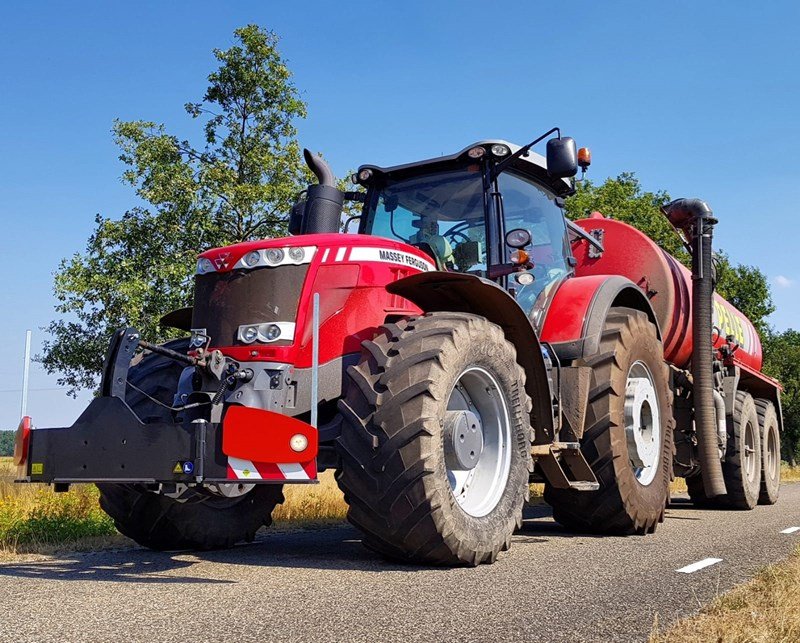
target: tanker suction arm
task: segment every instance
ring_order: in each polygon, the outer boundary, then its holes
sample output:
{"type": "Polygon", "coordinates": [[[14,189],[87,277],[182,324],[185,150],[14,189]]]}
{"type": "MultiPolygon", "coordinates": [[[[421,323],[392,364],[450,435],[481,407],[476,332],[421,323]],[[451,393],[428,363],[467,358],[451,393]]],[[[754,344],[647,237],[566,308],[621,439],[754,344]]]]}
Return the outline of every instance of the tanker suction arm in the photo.
{"type": "Polygon", "coordinates": [[[684,237],[688,243],[692,258],[692,296],[693,352],[691,362],[696,426],[703,484],[708,498],[727,495],[718,448],[717,424],[715,420],[715,411],[713,369],[713,322],[712,317],[714,288],[712,265],[712,246],[713,228],[717,221],[707,203],[699,199],[677,199],[662,207],[662,211],[671,223],[684,237]]]}

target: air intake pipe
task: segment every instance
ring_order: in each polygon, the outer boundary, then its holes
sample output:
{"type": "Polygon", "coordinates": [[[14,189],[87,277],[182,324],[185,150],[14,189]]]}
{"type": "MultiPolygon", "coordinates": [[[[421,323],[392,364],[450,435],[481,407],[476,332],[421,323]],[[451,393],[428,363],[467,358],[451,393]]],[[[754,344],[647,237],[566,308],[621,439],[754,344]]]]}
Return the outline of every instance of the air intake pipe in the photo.
{"type": "Polygon", "coordinates": [[[699,199],[678,199],[663,206],[662,210],[672,225],[683,234],[689,245],[692,257],[692,330],[693,352],[691,362],[696,427],[702,476],[706,496],[712,498],[725,495],[726,491],[718,447],[717,423],[715,417],[713,366],[712,320],[714,279],[712,263],[712,246],[713,228],[717,221],[707,203],[699,199]]]}
{"type": "Polygon", "coordinates": [[[343,208],[344,195],[335,185],[335,177],[329,166],[320,156],[312,154],[308,149],[304,149],[304,158],[308,166],[317,178],[318,184],[308,186],[305,195],[305,199],[297,202],[292,210],[289,226],[290,234],[336,233],[340,231],[341,219],[343,208]]]}

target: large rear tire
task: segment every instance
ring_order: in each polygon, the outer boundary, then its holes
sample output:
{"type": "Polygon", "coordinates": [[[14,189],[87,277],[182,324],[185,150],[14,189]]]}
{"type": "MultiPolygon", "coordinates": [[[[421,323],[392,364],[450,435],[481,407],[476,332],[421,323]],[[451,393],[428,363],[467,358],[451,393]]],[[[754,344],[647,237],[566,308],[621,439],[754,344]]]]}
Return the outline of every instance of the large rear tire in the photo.
{"type": "Polygon", "coordinates": [[[501,550],[508,549],[513,531],[521,525],[523,505],[527,497],[531,460],[530,402],[525,392],[525,374],[516,361],[516,352],[499,327],[476,315],[443,312],[414,317],[383,327],[375,340],[365,342],[360,364],[348,370],[349,384],[340,408],[345,420],[337,445],[343,461],[336,477],[349,506],[348,519],[364,533],[364,545],[386,556],[399,560],[441,565],[476,565],[494,561],[501,550]]]}
{"type": "Polygon", "coordinates": [[[759,421],[762,457],[761,462],[762,478],[758,504],[772,505],[777,502],[779,494],[781,470],[780,432],[777,413],[775,407],[771,401],[764,399],[756,399],[755,404],[759,421]]]}
{"type": "Polygon", "coordinates": [[[663,349],[655,327],[644,312],[626,308],[613,308],[605,324],[598,353],[583,363],[592,368],[592,381],[584,435],[581,440],[582,452],[597,477],[600,489],[591,492],[545,486],[544,498],[552,506],[555,520],[571,530],[596,533],[640,534],[653,532],[664,516],[672,473],[673,437],[674,422],[668,369],[663,357],[663,349]]]}
{"type": "MultiPolygon", "coordinates": [[[[282,487],[277,485],[255,485],[248,492],[227,497],[204,490],[187,489],[177,498],[156,494],[137,484],[98,484],[101,508],[112,518],[119,531],[145,547],[158,550],[193,549],[205,550],[230,547],[241,541],[252,541],[259,527],[271,524],[271,513],[276,505],[283,502],[282,487]]],[[[147,395],[129,386],[125,401],[143,421],[173,422],[172,412],[152,401],[148,396],[171,406],[183,366],[174,361],[153,353],[148,353],[129,369],[128,380],[147,395]]],[[[188,340],[175,340],[164,345],[178,352],[185,352],[188,348],[188,340]]]]}

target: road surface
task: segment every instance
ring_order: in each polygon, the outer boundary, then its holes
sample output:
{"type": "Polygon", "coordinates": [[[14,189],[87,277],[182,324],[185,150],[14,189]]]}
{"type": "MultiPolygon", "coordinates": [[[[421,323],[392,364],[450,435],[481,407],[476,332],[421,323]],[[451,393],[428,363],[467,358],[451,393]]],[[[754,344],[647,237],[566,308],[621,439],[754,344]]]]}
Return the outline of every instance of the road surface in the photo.
{"type": "Polygon", "coordinates": [[[41,561],[0,563],[0,641],[145,641],[149,642],[248,641],[645,641],[657,617],[661,627],[697,610],[701,604],[749,577],[764,565],[785,558],[800,541],[800,531],[780,533],[800,524],[800,484],[783,486],[779,504],[746,512],[700,512],[679,497],[656,534],[637,538],[571,536],[554,523],[546,506],[533,506],[512,547],[495,565],[464,569],[430,569],[390,564],[361,547],[357,531],[345,525],[311,530],[266,532],[254,543],[226,551],[200,554],[163,554],[140,549],[69,555],[41,561]]]}

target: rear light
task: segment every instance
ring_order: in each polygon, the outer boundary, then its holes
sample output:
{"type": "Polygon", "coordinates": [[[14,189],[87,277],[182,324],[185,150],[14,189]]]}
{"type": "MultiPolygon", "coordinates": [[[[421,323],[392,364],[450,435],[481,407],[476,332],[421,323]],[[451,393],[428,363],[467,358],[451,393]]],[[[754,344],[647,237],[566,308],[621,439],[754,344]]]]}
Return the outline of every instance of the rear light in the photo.
{"type": "Polygon", "coordinates": [[[14,465],[21,466],[27,462],[30,440],[30,434],[32,426],[32,422],[30,416],[23,416],[16,433],[14,453],[14,465]]]}

